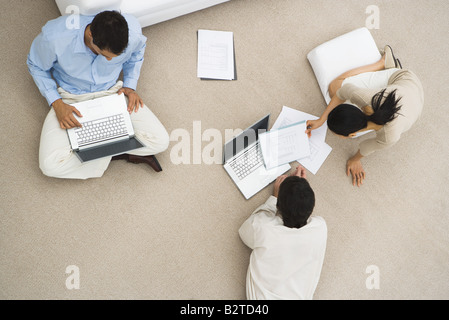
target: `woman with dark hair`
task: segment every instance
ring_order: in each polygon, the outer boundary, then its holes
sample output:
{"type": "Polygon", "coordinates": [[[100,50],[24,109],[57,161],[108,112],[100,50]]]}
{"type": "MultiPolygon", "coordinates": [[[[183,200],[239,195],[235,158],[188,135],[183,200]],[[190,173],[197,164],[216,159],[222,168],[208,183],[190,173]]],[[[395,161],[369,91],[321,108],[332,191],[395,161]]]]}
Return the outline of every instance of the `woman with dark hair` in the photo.
{"type": "Polygon", "coordinates": [[[371,131],[375,131],[376,137],[362,142],[357,153],[347,161],[347,175],[352,174],[353,185],[360,186],[365,178],[365,172],[360,160],[376,151],[393,145],[398,141],[403,133],[410,129],[419,117],[423,108],[424,98],[423,88],[420,81],[414,73],[409,70],[403,70],[400,62],[396,59],[390,46],[385,46],[383,57],[376,63],[351,70],[336,78],[329,86],[331,101],[319,119],[307,122],[307,133],[310,137],[312,130],[318,128],[327,121],[328,128],[336,134],[344,138],[354,138],[371,131]]]}

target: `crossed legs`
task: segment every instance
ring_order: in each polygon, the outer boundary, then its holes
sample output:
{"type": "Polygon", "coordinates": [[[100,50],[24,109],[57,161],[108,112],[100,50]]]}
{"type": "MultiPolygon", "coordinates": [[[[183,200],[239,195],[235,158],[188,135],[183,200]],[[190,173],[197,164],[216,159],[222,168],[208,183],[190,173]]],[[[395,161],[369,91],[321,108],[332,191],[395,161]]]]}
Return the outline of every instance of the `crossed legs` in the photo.
{"type": "MultiPolygon", "coordinates": [[[[71,149],[66,130],[61,129],[54,110],[52,108],[46,118],[42,129],[39,154],[39,164],[40,168],[45,175],[56,178],[77,179],[84,179],[101,177],[107,168],[110,162],[112,157],[107,157],[83,163],[76,156],[71,149]]],[[[158,119],[145,104],[137,113],[132,113],[131,118],[136,136],[146,147],[129,152],[129,154],[140,156],[154,155],[164,151],[168,148],[169,142],[169,136],[165,128],[158,119]]],[[[82,100],[86,100],[101,96],[115,93],[121,86],[121,82],[109,90],[97,93],[87,94],[81,97],[64,92],[60,92],[63,99],[67,98],[65,103],[74,103],[77,99],[82,100]]]]}

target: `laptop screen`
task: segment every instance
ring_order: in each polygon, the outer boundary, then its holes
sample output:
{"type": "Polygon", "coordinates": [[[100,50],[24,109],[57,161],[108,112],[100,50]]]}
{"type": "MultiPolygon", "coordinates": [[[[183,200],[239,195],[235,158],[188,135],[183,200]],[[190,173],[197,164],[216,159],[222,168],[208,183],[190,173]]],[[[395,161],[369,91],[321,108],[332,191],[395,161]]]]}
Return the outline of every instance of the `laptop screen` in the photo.
{"type": "Polygon", "coordinates": [[[240,134],[230,141],[225,144],[224,149],[224,164],[231,158],[258,140],[259,134],[267,131],[269,122],[270,114],[269,114],[245,130],[240,134]]]}

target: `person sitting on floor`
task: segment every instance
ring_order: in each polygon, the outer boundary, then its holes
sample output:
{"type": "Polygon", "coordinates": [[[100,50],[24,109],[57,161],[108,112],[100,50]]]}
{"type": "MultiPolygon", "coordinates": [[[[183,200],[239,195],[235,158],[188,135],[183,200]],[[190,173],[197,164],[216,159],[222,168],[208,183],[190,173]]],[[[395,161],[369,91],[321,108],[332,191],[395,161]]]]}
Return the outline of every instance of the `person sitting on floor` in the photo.
{"type": "Polygon", "coordinates": [[[163,125],[144,103],[136,91],[137,84],[143,62],[147,39],[142,34],[142,30],[137,19],[131,15],[122,15],[115,11],[105,11],[93,16],[79,16],[79,26],[73,26],[67,23],[67,15],[50,21],[42,28],[42,32],[34,39],[27,60],[28,69],[41,93],[46,99],[51,108],[46,118],[42,129],[39,154],[39,167],[45,175],[58,178],[85,179],[102,176],[112,159],[125,159],[134,163],[147,163],[157,172],[162,170],[154,155],[164,151],[168,148],[169,136],[163,125]],[[82,116],[78,110],[70,104],[118,93],[126,95],[128,106],[136,136],[146,147],[113,158],[107,157],[82,163],[72,151],[65,129],[81,126],[74,115],[82,116]],[[118,80],[119,76],[123,70],[123,82],[118,80]]]}
{"type": "Polygon", "coordinates": [[[376,151],[392,146],[400,140],[402,134],[410,129],[420,116],[424,103],[424,94],[422,84],[416,75],[411,70],[402,70],[402,66],[399,61],[394,55],[390,46],[386,46],[382,58],[376,63],[351,70],[343,74],[331,82],[329,86],[329,93],[331,97],[331,101],[319,119],[307,121],[307,132],[310,137],[311,131],[317,129],[327,120],[328,129],[342,137],[356,137],[371,130],[376,131],[376,137],[362,142],[358,152],[347,161],[346,172],[352,175],[353,185],[360,186],[365,178],[365,172],[360,160],[376,151]],[[356,105],[346,104],[347,100],[356,105]]]}
{"type": "Polygon", "coordinates": [[[318,216],[310,217],[315,205],[315,195],[306,178],[306,171],[301,165],[290,176],[282,175],[276,179],[273,193],[264,204],[255,210],[239,229],[239,234],[242,240],[252,251],[246,279],[246,297],[251,300],[269,300],[292,299],[311,300],[319,280],[324,259],[327,239],[327,227],[324,219],[318,216]]]}

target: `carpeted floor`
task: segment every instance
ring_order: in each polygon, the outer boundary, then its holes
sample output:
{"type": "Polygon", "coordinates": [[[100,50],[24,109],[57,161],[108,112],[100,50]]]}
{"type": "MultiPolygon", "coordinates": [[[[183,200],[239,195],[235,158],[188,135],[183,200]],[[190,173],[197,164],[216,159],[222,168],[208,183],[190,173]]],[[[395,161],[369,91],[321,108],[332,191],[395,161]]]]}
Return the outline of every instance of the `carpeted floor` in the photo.
{"type": "MultiPolygon", "coordinates": [[[[345,172],[346,160],[356,152],[360,140],[345,141],[328,132],[326,141],[334,149],[317,174],[307,174],[318,199],[314,214],[324,217],[329,228],[325,261],[314,299],[449,299],[449,293],[449,191],[449,149],[447,141],[449,114],[445,88],[449,80],[447,31],[449,27],[449,3],[445,0],[399,0],[395,1],[339,0],[236,0],[142,29],[149,42],[137,92],[165,125],[169,134],[184,128],[190,135],[191,164],[173,164],[171,151],[178,142],[173,139],[168,150],[157,157],[165,171],[156,174],[149,167],[117,161],[112,163],[102,178],[82,181],[52,179],[42,175],[38,165],[39,138],[43,122],[49,110],[27,70],[26,59],[31,43],[46,22],[60,15],[54,0],[14,1],[0,0],[1,74],[3,108],[0,120],[1,167],[0,216],[0,299],[245,299],[245,280],[250,251],[240,240],[237,230],[250,213],[272,193],[271,185],[246,202],[219,164],[193,163],[193,145],[202,138],[194,134],[194,125],[202,133],[211,127],[224,134],[226,129],[244,128],[267,113],[272,113],[272,124],[284,105],[317,115],[325,109],[325,103],[306,57],[307,53],[321,43],[365,25],[368,5],[378,5],[380,12],[380,27],[370,31],[379,47],[390,44],[404,66],[419,75],[425,89],[425,107],[420,120],[393,148],[376,153],[362,161],[368,176],[362,188],[353,187],[345,172]],[[196,77],[197,29],[234,31],[238,81],[202,81],[196,77]],[[79,290],[68,290],[66,268],[73,265],[79,268],[80,286],[79,290]],[[371,266],[379,268],[379,289],[368,289],[371,266]]],[[[203,139],[201,145],[204,149],[209,143],[203,139]]]]}

